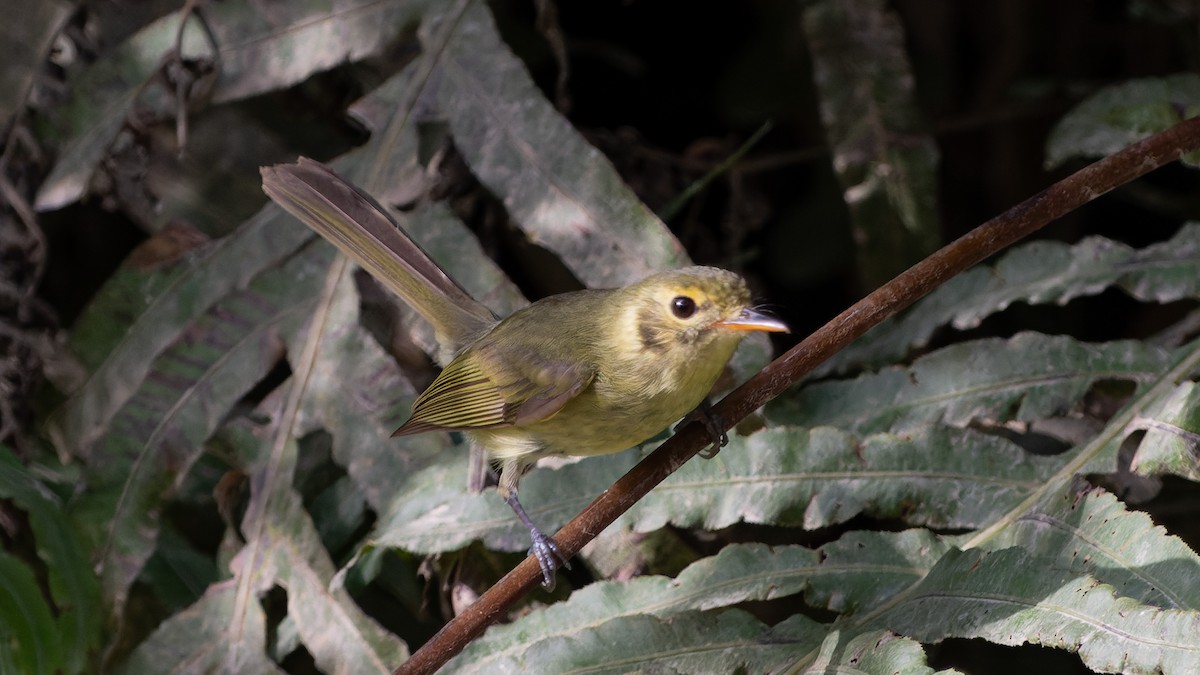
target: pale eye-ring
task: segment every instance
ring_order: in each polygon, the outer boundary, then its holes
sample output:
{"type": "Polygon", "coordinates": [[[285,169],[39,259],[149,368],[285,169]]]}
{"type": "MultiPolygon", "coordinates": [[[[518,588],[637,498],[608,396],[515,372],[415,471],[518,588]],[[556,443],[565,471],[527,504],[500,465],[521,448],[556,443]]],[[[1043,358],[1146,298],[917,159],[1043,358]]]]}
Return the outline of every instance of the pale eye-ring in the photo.
{"type": "Polygon", "coordinates": [[[677,318],[684,319],[690,318],[696,312],[696,302],[690,297],[681,295],[672,299],[671,304],[671,311],[677,318]]]}

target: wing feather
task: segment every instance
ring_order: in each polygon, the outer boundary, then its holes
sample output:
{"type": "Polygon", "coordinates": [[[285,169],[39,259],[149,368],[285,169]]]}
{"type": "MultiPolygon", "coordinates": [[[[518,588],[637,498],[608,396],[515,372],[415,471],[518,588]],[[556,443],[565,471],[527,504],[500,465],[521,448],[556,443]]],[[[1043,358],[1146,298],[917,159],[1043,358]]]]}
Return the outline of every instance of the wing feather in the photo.
{"type": "Polygon", "coordinates": [[[452,361],[414,403],[412,415],[392,436],[406,435],[432,430],[466,430],[529,425],[553,416],[589,386],[595,373],[593,368],[577,364],[543,363],[541,359],[500,359],[495,349],[471,348],[452,361]]]}

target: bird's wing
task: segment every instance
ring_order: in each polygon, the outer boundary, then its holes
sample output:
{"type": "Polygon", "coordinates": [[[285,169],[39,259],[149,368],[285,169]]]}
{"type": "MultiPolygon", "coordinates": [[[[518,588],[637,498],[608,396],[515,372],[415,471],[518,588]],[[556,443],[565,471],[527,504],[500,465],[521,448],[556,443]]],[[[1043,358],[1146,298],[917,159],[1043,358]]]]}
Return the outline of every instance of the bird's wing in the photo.
{"type": "Polygon", "coordinates": [[[411,418],[395,432],[393,436],[412,434],[432,430],[464,430],[528,425],[551,417],[589,386],[596,374],[592,367],[575,363],[557,363],[546,360],[544,356],[526,359],[516,358],[501,359],[488,349],[471,349],[451,362],[414,404],[411,418]]]}

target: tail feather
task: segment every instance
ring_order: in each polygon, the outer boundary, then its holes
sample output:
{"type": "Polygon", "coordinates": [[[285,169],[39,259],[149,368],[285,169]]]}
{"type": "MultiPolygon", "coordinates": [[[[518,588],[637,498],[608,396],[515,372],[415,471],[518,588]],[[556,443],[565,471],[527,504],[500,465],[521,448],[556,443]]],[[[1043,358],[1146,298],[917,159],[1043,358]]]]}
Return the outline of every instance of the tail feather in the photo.
{"type": "Polygon", "coordinates": [[[262,168],[263,188],[269,197],[336,246],[379,281],[406,301],[433,326],[439,343],[455,351],[496,322],[495,315],[465,291],[401,230],[386,210],[367,194],[339,176],[324,164],[302,157],[297,163],[262,168]]]}

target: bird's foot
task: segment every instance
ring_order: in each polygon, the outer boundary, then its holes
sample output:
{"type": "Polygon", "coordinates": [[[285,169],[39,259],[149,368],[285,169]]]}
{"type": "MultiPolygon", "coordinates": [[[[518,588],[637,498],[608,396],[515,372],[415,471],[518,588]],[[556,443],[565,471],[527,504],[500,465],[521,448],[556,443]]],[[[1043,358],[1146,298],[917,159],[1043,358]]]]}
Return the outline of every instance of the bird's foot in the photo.
{"type": "Polygon", "coordinates": [[[502,493],[505,500],[510,506],[521,521],[529,530],[532,542],[529,553],[537,559],[543,576],[543,587],[547,590],[553,590],[555,583],[555,573],[559,567],[570,569],[568,558],[563,554],[554,540],[540,531],[533,523],[519,501],[515,489],[510,489],[502,493]]]}
{"type": "Polygon", "coordinates": [[[719,415],[713,410],[709,402],[706,398],[700,405],[683,419],[684,425],[693,421],[698,422],[704,426],[710,437],[711,445],[707,448],[697,453],[704,459],[713,459],[724,446],[728,444],[728,438],[723,421],[719,415]]]}
{"type": "Polygon", "coordinates": [[[543,587],[548,591],[553,590],[555,586],[556,570],[560,568],[570,569],[569,561],[562,553],[554,540],[536,528],[531,526],[530,531],[532,543],[529,553],[537,559],[543,576],[543,587]]]}

